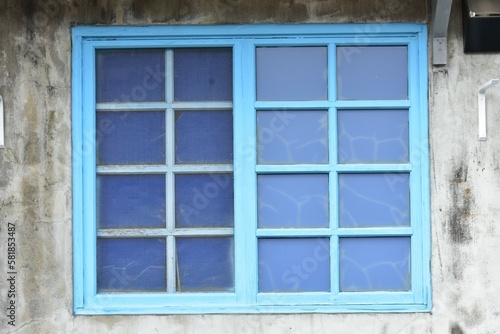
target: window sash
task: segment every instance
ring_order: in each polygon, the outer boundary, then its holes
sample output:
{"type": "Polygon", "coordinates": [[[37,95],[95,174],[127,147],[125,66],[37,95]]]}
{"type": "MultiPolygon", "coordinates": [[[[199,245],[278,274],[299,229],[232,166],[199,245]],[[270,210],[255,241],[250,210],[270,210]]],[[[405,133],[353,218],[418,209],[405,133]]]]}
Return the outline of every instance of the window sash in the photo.
{"type": "MultiPolygon", "coordinates": [[[[75,312],[83,314],[124,313],[164,313],[315,312],[362,311],[425,311],[430,309],[430,275],[428,265],[430,254],[427,135],[427,79],[426,26],[417,24],[388,24],[383,26],[369,25],[338,25],[207,27],[151,27],[129,28],[107,27],[78,27],[73,29],[73,139],[74,279],[75,312]],[[159,47],[157,48],[192,47],[233,47],[233,81],[234,165],[202,166],[194,167],[204,171],[234,171],[235,229],[219,229],[222,234],[234,233],[235,255],[235,293],[195,293],[183,294],[131,293],[96,294],[96,236],[112,236],[116,232],[105,230],[96,231],[96,174],[169,172],[164,166],[95,166],[95,111],[190,109],[195,108],[218,108],[231,109],[231,104],[224,102],[205,102],[95,103],[95,62],[96,49],[159,47]],[[340,173],[364,172],[369,173],[402,172],[410,173],[410,208],[411,226],[351,229],[336,227],[336,222],[325,228],[301,229],[257,229],[256,175],[272,173],[302,173],[329,173],[330,222],[338,218],[337,178],[340,173]],[[257,238],[273,236],[295,237],[330,236],[331,278],[331,292],[274,293],[258,293],[257,238]],[[411,236],[411,292],[339,292],[339,261],[338,238],[345,236],[411,236]],[[255,101],[255,48],[259,46],[281,46],[328,46],[328,101],[255,101]],[[408,45],[408,100],[347,101],[336,100],[336,45],[408,45]],[[325,164],[279,165],[258,165],[256,158],[256,110],[285,110],[327,110],[329,122],[329,162],[325,164]],[[409,113],[409,163],[381,164],[338,164],[336,148],[337,109],[407,109],[409,113]]],[[[147,229],[151,235],[166,235],[166,229],[147,229]]],[[[173,166],[171,171],[191,171],[191,166],[173,166]]]]}

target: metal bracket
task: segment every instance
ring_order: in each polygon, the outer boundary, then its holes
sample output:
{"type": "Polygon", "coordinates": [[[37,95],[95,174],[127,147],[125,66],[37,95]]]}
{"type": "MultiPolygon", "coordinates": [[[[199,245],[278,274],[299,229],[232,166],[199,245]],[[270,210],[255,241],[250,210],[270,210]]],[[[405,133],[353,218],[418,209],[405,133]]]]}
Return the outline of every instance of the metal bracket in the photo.
{"type": "Polygon", "coordinates": [[[434,0],[432,23],[432,27],[431,31],[432,35],[432,41],[433,65],[446,65],[448,56],[448,48],[447,44],[448,40],[448,28],[452,4],[452,0],[434,0]]]}
{"type": "Polygon", "coordinates": [[[2,96],[0,96],[0,148],[4,148],[4,114],[3,101],[2,96]]]}
{"type": "Polygon", "coordinates": [[[500,80],[498,79],[492,79],[486,83],[481,86],[478,91],[478,112],[479,128],[478,126],[479,134],[479,141],[486,141],[486,90],[491,87],[497,84],[500,80]]]}

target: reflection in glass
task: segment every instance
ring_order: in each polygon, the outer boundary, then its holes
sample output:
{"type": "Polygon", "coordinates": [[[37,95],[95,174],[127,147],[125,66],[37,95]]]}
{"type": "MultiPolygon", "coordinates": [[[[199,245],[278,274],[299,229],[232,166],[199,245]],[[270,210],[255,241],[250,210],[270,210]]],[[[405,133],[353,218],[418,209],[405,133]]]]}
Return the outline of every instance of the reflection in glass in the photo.
{"type": "Polygon", "coordinates": [[[258,164],[289,164],[312,163],[328,163],[328,119],[326,111],[257,111],[257,136],[258,164]]]}
{"type": "Polygon", "coordinates": [[[165,261],[166,257],[165,246],[165,239],[145,238],[128,238],[106,239],[101,238],[97,240],[97,291],[102,292],[162,291],[166,290],[166,284],[165,261]]]}
{"type": "Polygon", "coordinates": [[[409,133],[408,110],[338,110],[338,129],[339,163],[403,163],[408,162],[409,133]]]}
{"type": "Polygon", "coordinates": [[[337,48],[337,75],[338,99],[343,100],[361,100],[408,99],[408,51],[406,46],[343,46],[337,48]]]}
{"type": "Polygon", "coordinates": [[[410,237],[375,237],[371,238],[340,238],[340,291],[344,292],[351,291],[407,291],[411,289],[410,272],[410,237]]]}
{"type": "Polygon", "coordinates": [[[272,238],[268,239],[260,239],[258,243],[259,259],[259,292],[285,292],[330,291],[330,265],[329,256],[330,250],[328,238],[272,238]]]}
{"type": "Polygon", "coordinates": [[[160,227],[165,226],[166,197],[165,190],[165,175],[97,175],[97,202],[98,228],[122,228],[145,227],[160,227]]]}
{"type": "Polygon", "coordinates": [[[384,173],[382,174],[339,174],[339,204],[340,226],[343,227],[410,226],[409,187],[409,173],[384,173]]]}
{"type": "Polygon", "coordinates": [[[327,47],[260,47],[256,49],[257,83],[257,100],[327,100],[327,47]]]}
{"type": "Polygon", "coordinates": [[[177,289],[182,292],[200,292],[223,291],[234,291],[234,262],[233,239],[228,237],[218,237],[208,238],[204,237],[192,238],[183,237],[176,239],[178,276],[177,289]]]}
{"type": "Polygon", "coordinates": [[[328,227],[328,174],[295,174],[293,175],[258,175],[258,220],[260,228],[313,227],[328,227]]]}

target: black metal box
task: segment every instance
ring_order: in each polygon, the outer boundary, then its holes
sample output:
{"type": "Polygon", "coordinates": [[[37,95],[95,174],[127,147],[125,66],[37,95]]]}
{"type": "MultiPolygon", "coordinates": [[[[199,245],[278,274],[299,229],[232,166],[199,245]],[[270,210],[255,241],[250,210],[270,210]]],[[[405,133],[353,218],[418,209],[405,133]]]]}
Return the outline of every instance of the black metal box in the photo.
{"type": "Polygon", "coordinates": [[[464,45],[464,52],[469,53],[500,52],[500,0],[462,0],[463,8],[463,23],[464,45]]]}

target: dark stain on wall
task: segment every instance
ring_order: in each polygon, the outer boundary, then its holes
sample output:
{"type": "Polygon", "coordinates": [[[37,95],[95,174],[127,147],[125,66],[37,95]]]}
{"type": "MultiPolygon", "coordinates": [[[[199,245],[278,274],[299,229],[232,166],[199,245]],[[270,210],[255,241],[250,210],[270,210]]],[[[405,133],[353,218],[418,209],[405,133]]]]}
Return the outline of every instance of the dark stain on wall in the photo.
{"type": "Polygon", "coordinates": [[[118,1],[109,0],[103,1],[89,0],[91,1],[73,1],[72,7],[67,9],[71,11],[71,15],[78,24],[92,25],[99,24],[112,24],[116,22],[116,10],[121,7],[118,1]]]}
{"type": "Polygon", "coordinates": [[[185,18],[193,12],[193,3],[183,0],[178,0],[164,1],[160,2],[156,0],[133,0],[131,8],[132,6],[133,15],[138,19],[153,22],[162,22],[174,20],[178,21],[185,18]]]}
{"type": "Polygon", "coordinates": [[[454,176],[452,180],[450,180],[450,189],[452,200],[449,216],[448,227],[448,233],[453,243],[460,244],[468,243],[472,240],[469,226],[472,215],[471,211],[474,204],[474,197],[471,189],[467,187],[467,178],[468,170],[466,164],[460,163],[454,170],[454,176]]]}
{"type": "Polygon", "coordinates": [[[459,325],[455,323],[456,324],[452,324],[450,328],[450,334],[465,334],[465,333],[459,325]]]}
{"type": "Polygon", "coordinates": [[[406,0],[397,1],[393,0],[372,1],[356,0],[312,0],[302,3],[296,0],[215,0],[211,1],[201,0],[172,0],[168,1],[150,0],[132,0],[129,13],[134,20],[151,23],[172,23],[176,24],[186,20],[201,21],[206,24],[271,23],[294,23],[305,22],[314,17],[322,18],[328,18],[330,23],[341,22],[365,22],[380,19],[391,21],[396,17],[405,22],[412,21],[426,21],[427,5],[425,1],[417,2],[406,0]]]}

